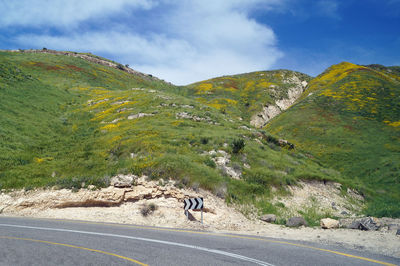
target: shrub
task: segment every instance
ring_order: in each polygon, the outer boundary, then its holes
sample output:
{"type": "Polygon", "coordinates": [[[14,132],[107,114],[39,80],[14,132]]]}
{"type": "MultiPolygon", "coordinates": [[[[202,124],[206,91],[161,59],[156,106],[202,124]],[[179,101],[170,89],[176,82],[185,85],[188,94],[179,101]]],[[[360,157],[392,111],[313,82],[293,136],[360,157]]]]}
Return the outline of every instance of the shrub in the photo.
{"type": "Polygon", "coordinates": [[[205,145],[208,144],[209,140],[210,139],[206,137],[202,137],[200,140],[201,144],[205,145]]]}
{"type": "Polygon", "coordinates": [[[232,152],[236,154],[240,152],[244,149],[245,145],[245,143],[243,139],[241,137],[240,139],[236,139],[232,142],[231,147],[232,145],[232,152]]]}
{"type": "Polygon", "coordinates": [[[144,204],[141,210],[140,211],[142,215],[143,216],[145,217],[151,214],[158,208],[156,204],[152,203],[148,204],[150,205],[144,204]]]}
{"type": "Polygon", "coordinates": [[[209,157],[207,157],[204,162],[206,165],[212,168],[216,168],[216,164],[215,164],[214,160],[213,160],[209,157]]]}

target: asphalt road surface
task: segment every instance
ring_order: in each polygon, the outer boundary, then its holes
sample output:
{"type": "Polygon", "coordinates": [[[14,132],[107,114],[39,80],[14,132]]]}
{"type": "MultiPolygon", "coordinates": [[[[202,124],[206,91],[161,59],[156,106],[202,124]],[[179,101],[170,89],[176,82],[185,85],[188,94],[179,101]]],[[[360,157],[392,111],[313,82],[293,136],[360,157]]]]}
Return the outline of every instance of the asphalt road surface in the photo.
{"type": "Polygon", "coordinates": [[[224,234],[196,231],[130,225],[99,223],[79,221],[23,218],[6,217],[0,216],[0,265],[151,265],[400,265],[400,259],[366,253],[342,248],[311,243],[250,236],[224,234]]]}

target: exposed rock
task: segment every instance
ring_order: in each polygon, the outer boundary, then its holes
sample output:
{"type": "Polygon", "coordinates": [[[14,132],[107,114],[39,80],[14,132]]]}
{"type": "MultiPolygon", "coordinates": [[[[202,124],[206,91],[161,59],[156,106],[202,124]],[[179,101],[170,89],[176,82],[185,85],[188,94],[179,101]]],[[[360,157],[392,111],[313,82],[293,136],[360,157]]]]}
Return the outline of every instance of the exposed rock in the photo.
{"type": "Polygon", "coordinates": [[[297,86],[293,87],[288,90],[288,98],[286,98],[276,101],[276,104],[282,111],[287,109],[300,97],[304,90],[305,85],[304,87],[301,83],[297,86]]]}
{"type": "MultiPolygon", "coordinates": [[[[209,117],[205,117],[205,118],[194,115],[192,115],[186,112],[181,112],[176,114],[176,119],[182,118],[185,119],[190,119],[196,122],[204,121],[211,122],[212,122],[211,120],[209,117]]],[[[217,123],[215,122],[213,122],[213,123],[217,123]]]]}
{"type": "Polygon", "coordinates": [[[117,101],[110,104],[113,105],[119,105],[127,103],[130,103],[132,101],[126,100],[122,101],[117,101]]]}
{"type": "Polygon", "coordinates": [[[154,116],[154,114],[140,113],[137,114],[131,115],[128,116],[129,121],[130,120],[140,118],[148,116],[154,116]]]}
{"type": "Polygon", "coordinates": [[[276,220],[276,215],[272,214],[268,214],[261,216],[260,219],[261,220],[265,222],[272,223],[274,223],[276,220]]]}
{"type": "MultiPolygon", "coordinates": [[[[250,124],[258,128],[265,126],[268,122],[271,119],[290,107],[302,94],[304,92],[305,88],[308,84],[307,81],[302,81],[294,74],[282,80],[283,83],[292,85],[287,92],[287,98],[282,98],[275,101],[275,103],[265,105],[262,111],[254,115],[251,119],[250,124]]],[[[270,85],[269,88],[271,93],[276,97],[280,94],[277,91],[277,85],[270,85]]]]}
{"type": "Polygon", "coordinates": [[[209,152],[210,155],[216,155],[217,153],[223,156],[216,157],[212,159],[214,161],[218,168],[222,170],[222,172],[232,178],[236,179],[240,179],[241,177],[241,172],[240,170],[236,170],[228,165],[230,162],[230,155],[224,151],[222,150],[218,150],[218,152],[212,151],[209,152]]]}
{"type": "Polygon", "coordinates": [[[380,223],[378,218],[372,217],[367,217],[362,219],[361,218],[359,229],[364,230],[370,231],[374,231],[379,230],[380,226],[381,228],[381,223],[380,223]]]}
{"type": "Polygon", "coordinates": [[[262,111],[255,115],[251,118],[250,124],[255,127],[260,128],[266,125],[267,122],[274,117],[281,113],[281,111],[278,106],[272,105],[266,105],[263,109],[262,111]]]}
{"type": "Polygon", "coordinates": [[[360,220],[355,220],[345,228],[352,229],[360,229],[360,223],[361,225],[360,220]]]}
{"type": "Polygon", "coordinates": [[[400,235],[400,229],[398,229],[396,233],[396,235],[400,235]]]}
{"type": "Polygon", "coordinates": [[[298,227],[304,225],[304,226],[308,226],[308,224],[303,217],[291,217],[291,219],[290,217],[286,223],[286,226],[291,227],[298,227]]]}
{"type": "Polygon", "coordinates": [[[323,220],[322,218],[320,222],[321,228],[325,229],[329,229],[338,228],[339,226],[339,221],[338,221],[334,219],[328,218],[324,218],[323,220]]]}
{"type": "Polygon", "coordinates": [[[133,183],[133,182],[135,178],[136,180],[137,176],[131,175],[118,175],[113,177],[112,177],[110,182],[111,186],[122,188],[127,187],[131,187],[133,183]]]}

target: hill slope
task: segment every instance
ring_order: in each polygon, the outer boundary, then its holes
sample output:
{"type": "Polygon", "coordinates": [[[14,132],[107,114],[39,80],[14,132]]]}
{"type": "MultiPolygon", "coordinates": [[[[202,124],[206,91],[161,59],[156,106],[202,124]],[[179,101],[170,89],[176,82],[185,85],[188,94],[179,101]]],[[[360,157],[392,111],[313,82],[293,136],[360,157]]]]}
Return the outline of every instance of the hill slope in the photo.
{"type": "Polygon", "coordinates": [[[298,103],[282,114],[274,119],[266,126],[267,130],[296,144],[300,149],[309,151],[316,158],[322,161],[325,166],[334,168],[342,173],[347,180],[364,190],[370,201],[367,213],[375,215],[400,216],[400,147],[400,82],[399,67],[391,67],[387,68],[379,65],[361,66],[345,62],[331,67],[312,81],[298,103]]]}
{"type": "MultiPolygon", "coordinates": [[[[293,149],[292,145],[275,137],[249,127],[248,122],[238,119],[239,115],[250,120],[247,109],[261,102],[250,91],[244,103],[252,99],[245,109],[227,107],[223,113],[220,107],[198,99],[195,93],[196,85],[187,88],[174,86],[156,79],[91,62],[78,57],[57,54],[39,53],[0,52],[0,78],[0,185],[2,189],[52,186],[78,189],[92,185],[99,187],[108,185],[111,177],[117,174],[145,174],[151,179],[174,179],[180,181],[180,186],[203,187],[233,203],[254,205],[259,213],[281,213],[286,207],[282,204],[271,204],[271,196],[281,193],[286,194],[285,185],[294,183],[301,179],[310,179],[343,181],[340,173],[326,167],[321,167],[318,162],[293,149]]],[[[229,92],[232,98],[239,97],[241,93],[229,92]]],[[[278,71],[270,74],[285,76],[278,71]]]]}
{"type": "Polygon", "coordinates": [[[311,77],[305,74],[288,70],[277,70],[273,71],[262,71],[230,76],[226,76],[212,79],[200,82],[186,86],[190,89],[184,95],[190,96],[200,102],[240,118],[258,128],[262,127],[272,118],[288,108],[303,92],[311,77]]]}

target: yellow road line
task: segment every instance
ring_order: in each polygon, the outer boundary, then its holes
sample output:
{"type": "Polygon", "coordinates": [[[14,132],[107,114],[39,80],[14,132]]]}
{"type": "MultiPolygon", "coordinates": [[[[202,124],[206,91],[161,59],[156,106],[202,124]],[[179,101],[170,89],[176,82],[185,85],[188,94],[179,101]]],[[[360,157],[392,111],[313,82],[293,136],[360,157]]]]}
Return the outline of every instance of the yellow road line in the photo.
{"type": "MultiPolygon", "coordinates": [[[[208,232],[202,232],[196,231],[164,228],[151,227],[132,225],[115,224],[111,223],[78,221],[70,220],[58,219],[54,219],[38,218],[44,220],[53,220],[73,223],[88,224],[105,225],[109,226],[131,228],[142,229],[159,231],[178,232],[195,234],[204,235],[219,236],[233,238],[246,239],[267,242],[274,243],[283,244],[305,248],[326,252],[348,257],[362,260],[388,266],[397,266],[397,265],[381,261],[358,256],[340,252],[326,249],[318,248],[306,245],[298,244],[284,241],[264,239],[262,238],[252,237],[236,235],[224,234],[208,232]]],[[[30,219],[36,219],[35,217],[30,219]]]]}
{"type": "Polygon", "coordinates": [[[147,266],[148,265],[133,259],[123,256],[117,254],[99,250],[83,247],[67,244],[60,243],[47,241],[41,240],[32,239],[26,238],[10,237],[6,236],[0,236],[0,239],[4,239],[21,240],[29,241],[34,242],[49,244],[63,246],[68,247],[85,250],[95,252],[112,256],[126,260],[143,266],[147,266]]]}

